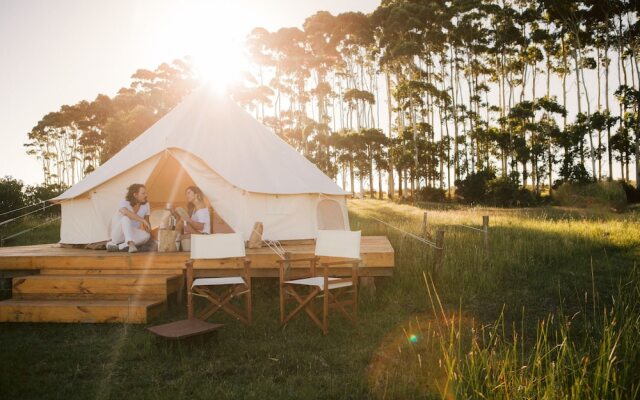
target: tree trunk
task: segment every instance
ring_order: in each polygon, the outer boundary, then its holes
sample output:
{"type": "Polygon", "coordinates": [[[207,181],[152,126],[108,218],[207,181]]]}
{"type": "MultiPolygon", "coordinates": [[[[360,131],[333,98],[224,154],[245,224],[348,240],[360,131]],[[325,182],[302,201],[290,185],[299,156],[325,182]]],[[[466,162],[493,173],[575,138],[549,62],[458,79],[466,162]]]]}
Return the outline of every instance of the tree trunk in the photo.
{"type": "MultiPolygon", "coordinates": [[[[610,116],[609,93],[609,70],[610,60],[608,54],[608,33],[605,39],[606,43],[604,51],[604,58],[606,59],[605,66],[605,105],[607,113],[607,118],[611,117],[610,116]]],[[[610,182],[613,178],[613,158],[611,144],[611,127],[609,121],[607,121],[607,146],[608,168],[608,174],[610,182]]]]}
{"type": "MultiPolygon", "coordinates": [[[[596,45],[597,63],[596,69],[597,79],[597,110],[600,114],[601,110],[601,85],[600,68],[601,60],[600,51],[600,47],[596,45]]],[[[598,154],[598,181],[602,181],[602,158],[600,154],[598,154]]],[[[598,129],[598,153],[602,147],[602,131],[598,129]]]]}
{"type": "Polygon", "coordinates": [[[398,194],[401,200],[403,197],[403,172],[401,168],[399,167],[397,167],[398,179],[398,194]]]}
{"type": "Polygon", "coordinates": [[[383,198],[382,176],[382,169],[378,168],[377,168],[378,178],[378,199],[382,200],[383,198]]]}
{"type": "MultiPolygon", "coordinates": [[[[391,81],[390,76],[388,70],[385,73],[387,88],[387,99],[388,107],[387,105],[388,117],[389,139],[392,140],[392,115],[393,113],[391,89],[391,81]]],[[[388,160],[389,162],[388,185],[388,195],[389,199],[393,199],[395,195],[394,172],[394,163],[393,156],[391,152],[389,152],[388,160]]]]}
{"type": "Polygon", "coordinates": [[[352,196],[356,195],[355,194],[355,179],[354,174],[353,159],[349,160],[350,180],[350,185],[352,196]]]}
{"type": "Polygon", "coordinates": [[[451,66],[450,64],[451,73],[450,77],[451,81],[451,92],[452,108],[452,112],[454,127],[454,141],[453,145],[454,157],[454,182],[460,179],[459,172],[458,136],[458,120],[457,116],[456,93],[455,87],[456,77],[458,73],[457,63],[455,60],[453,49],[453,46],[451,46],[450,55],[451,53],[451,66]]]}
{"type": "Polygon", "coordinates": [[[373,199],[374,199],[373,179],[373,157],[369,157],[369,184],[370,198],[373,199]]]}

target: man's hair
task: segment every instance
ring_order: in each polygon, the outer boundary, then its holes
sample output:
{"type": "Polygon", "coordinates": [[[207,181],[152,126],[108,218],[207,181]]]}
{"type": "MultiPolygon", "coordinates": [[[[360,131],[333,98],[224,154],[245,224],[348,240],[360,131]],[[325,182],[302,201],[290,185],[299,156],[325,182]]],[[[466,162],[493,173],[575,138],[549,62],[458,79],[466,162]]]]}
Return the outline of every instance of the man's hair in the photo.
{"type": "Polygon", "coordinates": [[[136,183],[129,186],[127,189],[126,199],[132,206],[138,203],[138,202],[134,196],[134,195],[138,193],[141,188],[145,187],[145,185],[136,183]]]}

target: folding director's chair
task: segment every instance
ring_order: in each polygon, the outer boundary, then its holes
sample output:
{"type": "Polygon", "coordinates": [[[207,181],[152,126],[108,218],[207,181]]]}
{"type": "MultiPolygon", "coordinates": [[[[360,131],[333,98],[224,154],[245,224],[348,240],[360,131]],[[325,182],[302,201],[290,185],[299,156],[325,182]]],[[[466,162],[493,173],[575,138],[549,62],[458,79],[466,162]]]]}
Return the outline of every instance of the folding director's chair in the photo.
{"type": "Polygon", "coordinates": [[[250,326],[252,312],[250,262],[245,256],[244,240],[240,234],[234,233],[230,234],[191,235],[191,259],[186,262],[187,272],[187,305],[189,318],[193,318],[194,314],[193,295],[205,298],[211,303],[195,316],[199,319],[205,320],[221,309],[245,324],[250,326]],[[237,270],[236,274],[231,276],[203,278],[201,277],[194,280],[194,266],[200,263],[206,265],[207,260],[217,260],[217,264],[222,264],[224,268],[237,270]],[[244,297],[244,311],[230,302],[237,297],[244,297]]]}
{"type": "Polygon", "coordinates": [[[328,318],[330,309],[335,308],[343,314],[355,325],[357,321],[357,310],[358,278],[357,269],[360,262],[360,244],[361,232],[320,230],[318,234],[313,258],[296,258],[280,260],[279,276],[280,284],[280,321],[282,325],[287,323],[300,312],[304,311],[309,317],[322,331],[325,336],[328,332],[328,318]],[[306,276],[300,277],[298,272],[296,279],[288,280],[287,275],[292,271],[291,264],[296,263],[309,262],[309,272],[306,276]],[[330,277],[330,270],[339,267],[345,268],[350,266],[350,277],[330,277]],[[322,296],[322,316],[320,319],[314,309],[314,300],[322,296]],[[286,310],[287,301],[291,299],[295,300],[297,306],[287,314],[286,310]],[[336,257],[340,260],[328,261],[319,263],[320,257],[336,257]],[[319,267],[322,274],[317,274],[319,267]]]}

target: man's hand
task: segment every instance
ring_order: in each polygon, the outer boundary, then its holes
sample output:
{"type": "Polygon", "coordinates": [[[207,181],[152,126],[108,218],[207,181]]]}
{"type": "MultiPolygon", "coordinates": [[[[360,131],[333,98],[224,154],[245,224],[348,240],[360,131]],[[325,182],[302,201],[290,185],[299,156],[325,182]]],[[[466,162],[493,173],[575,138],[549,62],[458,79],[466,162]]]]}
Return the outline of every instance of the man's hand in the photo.
{"type": "Polygon", "coordinates": [[[147,220],[140,218],[140,221],[142,225],[142,227],[145,231],[150,233],[151,232],[151,228],[150,224],[147,220]]]}

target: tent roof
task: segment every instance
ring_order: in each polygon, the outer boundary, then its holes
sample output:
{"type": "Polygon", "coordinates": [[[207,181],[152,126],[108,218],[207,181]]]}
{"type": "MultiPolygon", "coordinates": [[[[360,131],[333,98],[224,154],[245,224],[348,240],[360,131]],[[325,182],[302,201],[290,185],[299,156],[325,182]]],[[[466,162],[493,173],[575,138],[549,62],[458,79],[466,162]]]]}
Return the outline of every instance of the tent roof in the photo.
{"type": "Polygon", "coordinates": [[[105,163],[54,200],[71,199],[92,189],[140,163],[170,148],[177,148],[189,152],[203,161],[213,170],[233,185],[250,192],[276,194],[320,193],[338,195],[347,194],[312,163],[240,107],[224,96],[204,86],[188,96],[172,110],[105,163]]]}

